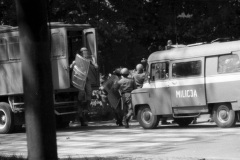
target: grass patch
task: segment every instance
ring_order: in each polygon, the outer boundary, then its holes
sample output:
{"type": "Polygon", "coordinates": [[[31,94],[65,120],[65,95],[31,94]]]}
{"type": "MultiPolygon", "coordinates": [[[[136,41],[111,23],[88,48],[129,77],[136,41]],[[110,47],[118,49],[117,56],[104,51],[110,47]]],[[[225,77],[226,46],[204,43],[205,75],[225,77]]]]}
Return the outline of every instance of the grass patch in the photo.
{"type": "Polygon", "coordinates": [[[22,156],[13,155],[9,156],[5,155],[0,155],[0,160],[27,160],[27,159],[22,157],[22,156]]]}

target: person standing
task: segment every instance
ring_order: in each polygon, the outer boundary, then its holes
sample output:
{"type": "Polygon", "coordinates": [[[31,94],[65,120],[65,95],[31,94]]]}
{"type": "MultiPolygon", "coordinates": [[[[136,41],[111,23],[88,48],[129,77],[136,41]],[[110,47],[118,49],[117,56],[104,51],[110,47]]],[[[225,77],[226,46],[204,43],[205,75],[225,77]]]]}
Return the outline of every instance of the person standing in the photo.
{"type": "Polygon", "coordinates": [[[166,47],[165,45],[165,50],[169,50],[174,47],[172,45],[172,40],[168,40],[167,43],[166,47]]]}
{"type": "Polygon", "coordinates": [[[106,81],[104,85],[103,85],[99,88],[102,94],[102,96],[106,98],[105,101],[102,97],[102,101],[103,105],[108,103],[112,106],[111,107],[113,110],[116,121],[116,125],[121,126],[123,126],[122,122],[123,118],[123,114],[122,112],[120,100],[120,96],[119,92],[114,89],[114,85],[121,79],[121,73],[120,75],[121,68],[118,68],[113,71],[113,75],[106,81]],[[117,103],[115,102],[118,101],[117,103]]]}
{"type": "Polygon", "coordinates": [[[128,78],[129,72],[130,71],[126,68],[123,68],[121,71],[122,78],[114,85],[115,90],[119,90],[122,96],[123,103],[124,119],[125,124],[125,128],[129,128],[129,121],[133,113],[133,111],[131,103],[131,94],[132,90],[136,89],[136,86],[133,79],[132,78],[128,78]]]}
{"type": "MultiPolygon", "coordinates": [[[[122,124],[123,119],[123,115],[121,107],[121,102],[116,106],[118,107],[114,108],[114,112],[116,120],[117,120],[116,123],[118,126],[123,126],[123,122],[122,124]]],[[[113,86],[116,85],[121,78],[121,68],[117,68],[116,70],[115,68],[114,75],[115,75],[119,78],[114,82],[113,86]]]]}
{"type": "Polygon", "coordinates": [[[145,77],[145,73],[143,71],[143,65],[141,64],[137,64],[136,67],[136,71],[133,75],[133,79],[137,88],[142,88],[145,77]]]}
{"type": "MultiPolygon", "coordinates": [[[[77,111],[76,118],[75,122],[78,123],[80,119],[81,125],[82,126],[88,126],[87,121],[88,110],[90,107],[91,100],[92,94],[91,80],[90,73],[94,73],[98,67],[98,66],[95,59],[88,51],[86,47],[82,47],[80,50],[80,55],[87,60],[91,61],[90,62],[89,68],[88,75],[86,79],[84,90],[79,90],[78,97],[78,106],[79,104],[77,111]]],[[[70,68],[74,68],[75,63],[76,64],[74,60],[70,66],[70,68]]]]}

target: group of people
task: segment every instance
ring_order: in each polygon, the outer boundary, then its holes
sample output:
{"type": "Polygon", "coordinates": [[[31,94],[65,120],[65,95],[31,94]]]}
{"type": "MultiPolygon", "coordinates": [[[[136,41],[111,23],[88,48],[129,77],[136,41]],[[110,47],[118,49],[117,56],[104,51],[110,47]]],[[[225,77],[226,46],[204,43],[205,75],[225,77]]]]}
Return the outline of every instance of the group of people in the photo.
{"type": "MultiPolygon", "coordinates": [[[[131,93],[134,89],[141,88],[143,84],[145,77],[144,68],[142,64],[138,64],[135,70],[130,75],[130,71],[126,68],[118,68],[114,70],[113,74],[117,77],[113,83],[112,87],[115,92],[119,92],[119,93],[121,97],[121,102],[120,99],[118,105],[114,109],[116,121],[117,126],[125,126],[125,128],[129,128],[129,122],[133,113],[133,109],[131,105],[131,93]]],[[[105,90],[103,86],[99,88],[104,91],[105,90]]],[[[105,92],[107,95],[106,91],[105,92]]]]}
{"type": "MultiPolygon", "coordinates": [[[[131,104],[131,93],[134,89],[141,88],[143,84],[145,78],[144,67],[142,64],[138,64],[135,69],[130,75],[130,71],[126,68],[118,68],[112,73],[115,74],[117,78],[116,78],[112,87],[114,90],[120,94],[121,98],[116,108],[114,108],[115,112],[116,120],[116,124],[119,126],[123,126],[124,124],[126,128],[129,128],[129,122],[133,114],[133,110],[131,104]]],[[[92,94],[91,81],[91,79],[88,74],[85,85],[84,90],[79,90],[78,97],[78,101],[77,114],[76,114],[74,123],[78,123],[82,126],[88,126],[87,122],[87,118],[88,110],[90,106],[92,94]]],[[[84,47],[80,49],[80,53],[76,53],[78,54],[84,58],[90,61],[89,69],[89,73],[96,71],[98,68],[98,66],[96,62],[95,57],[91,55],[87,48],[84,47]]],[[[106,95],[108,94],[104,88],[102,84],[100,88],[103,94],[102,99],[102,103],[109,103],[109,102],[106,95]]],[[[73,61],[70,66],[70,69],[73,69],[77,62],[73,61]]]]}

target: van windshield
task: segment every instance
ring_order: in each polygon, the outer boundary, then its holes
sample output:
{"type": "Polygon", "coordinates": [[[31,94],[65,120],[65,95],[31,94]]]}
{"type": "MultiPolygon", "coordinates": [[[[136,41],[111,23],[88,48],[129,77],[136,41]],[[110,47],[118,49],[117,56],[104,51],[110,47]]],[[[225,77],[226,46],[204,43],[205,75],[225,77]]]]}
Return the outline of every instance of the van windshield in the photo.
{"type": "Polygon", "coordinates": [[[159,80],[163,80],[168,79],[168,67],[169,63],[167,62],[159,62],[151,64],[151,80],[154,81],[159,80]]]}

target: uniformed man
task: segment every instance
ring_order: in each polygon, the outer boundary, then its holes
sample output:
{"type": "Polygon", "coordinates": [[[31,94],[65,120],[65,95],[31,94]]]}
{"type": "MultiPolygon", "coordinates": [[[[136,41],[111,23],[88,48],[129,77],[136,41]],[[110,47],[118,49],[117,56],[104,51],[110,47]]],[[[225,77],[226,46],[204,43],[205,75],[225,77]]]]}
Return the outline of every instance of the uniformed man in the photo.
{"type": "Polygon", "coordinates": [[[124,120],[125,124],[125,128],[129,128],[129,121],[133,113],[133,112],[131,104],[131,91],[137,88],[136,87],[136,86],[133,79],[132,78],[128,78],[129,72],[129,70],[127,68],[123,68],[121,71],[122,78],[115,84],[114,88],[117,90],[119,90],[122,96],[123,102],[124,120]]]}
{"type": "Polygon", "coordinates": [[[115,104],[115,105],[110,103],[114,101],[112,101],[108,99],[109,97],[112,98],[117,98],[118,96],[114,94],[118,94],[119,96],[119,92],[114,89],[114,85],[121,79],[121,72],[120,74],[121,68],[118,68],[113,71],[114,78],[112,78],[110,85],[103,85],[99,88],[102,94],[100,95],[105,98],[101,98],[103,105],[108,103],[112,105],[111,106],[113,110],[115,117],[116,121],[116,125],[121,126],[123,126],[122,122],[123,120],[123,114],[121,108],[121,103],[115,104]],[[110,89],[109,93],[107,93],[107,89],[108,90],[110,89]],[[108,87],[108,89],[104,88],[107,87],[108,87]],[[113,87],[113,91],[112,89],[113,87]]]}
{"type": "MultiPolygon", "coordinates": [[[[123,126],[123,122],[122,124],[123,119],[123,115],[121,107],[121,103],[118,104],[120,105],[116,106],[118,107],[114,109],[114,112],[116,120],[117,120],[116,123],[118,126],[123,126]]],[[[118,77],[118,80],[114,82],[114,85],[116,85],[121,78],[121,69],[123,68],[118,68],[112,73],[118,77]]]]}
{"type": "Polygon", "coordinates": [[[145,77],[145,73],[143,71],[143,65],[142,64],[138,64],[137,66],[136,64],[136,71],[133,75],[133,79],[137,88],[142,88],[145,77]]]}
{"type": "Polygon", "coordinates": [[[143,71],[145,72],[146,71],[147,61],[145,58],[142,58],[141,63],[143,66],[143,71]]]}
{"type": "MultiPolygon", "coordinates": [[[[78,99],[79,106],[77,111],[76,120],[74,121],[78,122],[80,119],[81,125],[82,126],[88,126],[87,122],[87,118],[88,110],[90,107],[91,100],[92,94],[91,80],[90,73],[94,73],[98,67],[98,66],[95,59],[88,51],[86,47],[82,47],[80,50],[80,55],[84,58],[90,61],[89,69],[88,74],[86,81],[84,90],[79,90],[78,99]],[[78,117],[79,115],[79,119],[78,117]]],[[[74,60],[70,66],[70,68],[73,68],[75,64],[75,62],[74,60]]]]}
{"type": "Polygon", "coordinates": [[[172,43],[172,42],[173,41],[169,40],[168,39],[167,44],[165,47],[165,50],[169,50],[169,49],[173,48],[172,43]]]}

